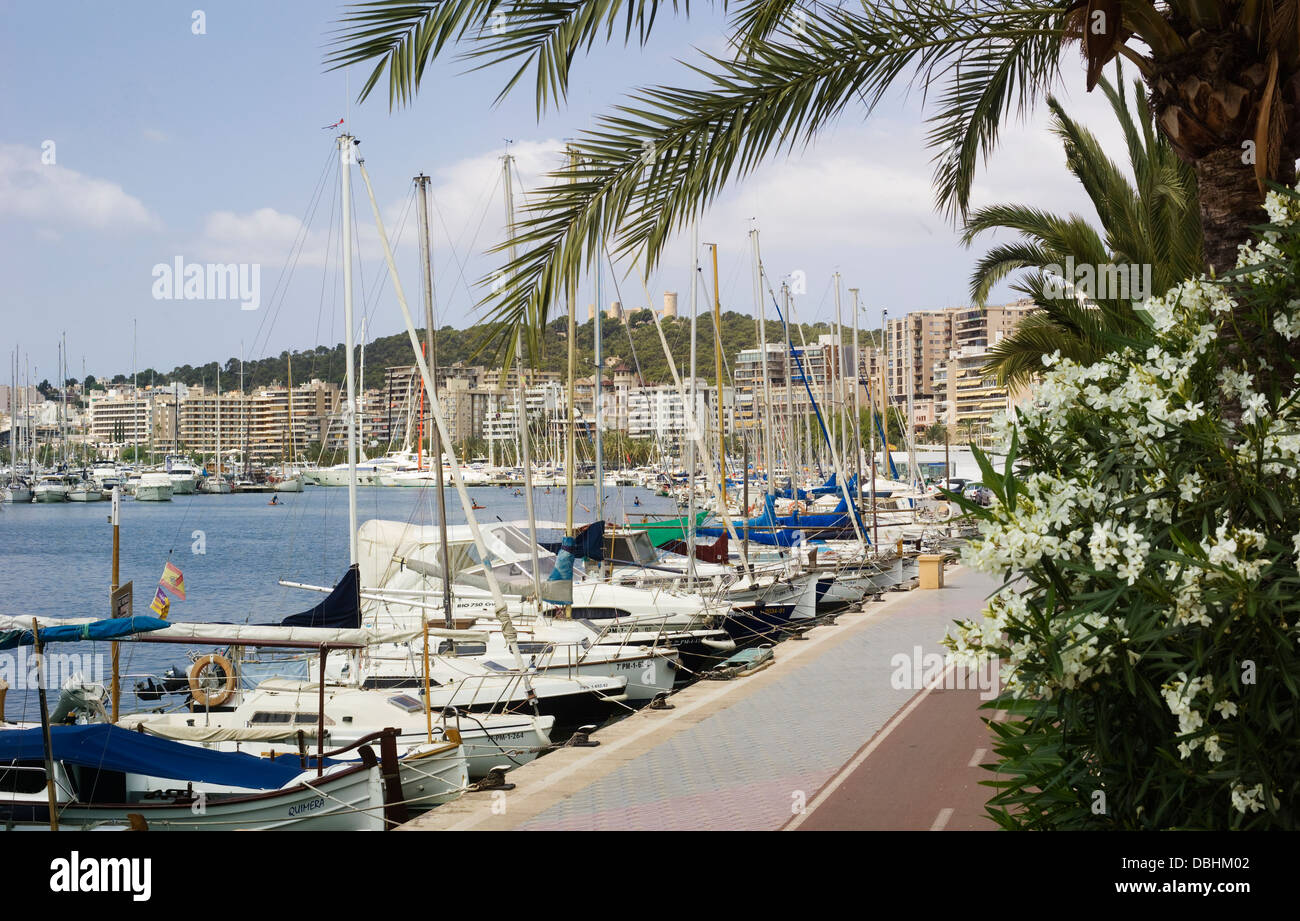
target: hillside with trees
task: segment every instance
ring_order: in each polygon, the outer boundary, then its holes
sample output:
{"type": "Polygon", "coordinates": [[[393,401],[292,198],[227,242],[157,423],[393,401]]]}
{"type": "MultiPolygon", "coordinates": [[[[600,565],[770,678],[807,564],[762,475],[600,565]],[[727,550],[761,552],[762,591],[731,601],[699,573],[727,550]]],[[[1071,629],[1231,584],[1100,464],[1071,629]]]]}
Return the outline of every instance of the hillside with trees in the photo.
{"type": "MultiPolygon", "coordinates": [[[[649,309],[631,310],[623,320],[601,316],[604,358],[618,358],[635,371],[638,367],[647,384],[668,383],[672,376],[649,309]]],[[[292,356],[294,381],[302,382],[314,378],[341,382],[345,372],[345,351],[341,344],[244,361],[244,384],[247,389],[287,380],[289,360],[292,356]]],[[[492,329],[482,324],[463,331],[444,326],[436,335],[437,363],[443,366],[458,362],[491,366],[499,360],[495,354],[480,350],[492,329]]],[[[385,368],[412,364],[409,340],[404,332],[372,340],[365,345],[365,388],[382,388],[385,368]]],[[[757,346],[757,324],[751,315],[726,310],[721,316],[724,373],[729,373],[739,351],[757,346]]],[[[218,361],[198,366],[182,365],[166,373],[148,367],[137,373],[141,384],[215,385],[218,361]]],[[[564,373],[567,368],[567,320],[560,317],[546,326],[540,370],[564,373]]],[[[664,336],[684,378],[689,366],[690,318],[678,317],[662,319],[664,336]]],[[[697,321],[697,368],[701,378],[714,382],[714,329],[711,315],[701,315],[697,321]]],[[[579,375],[588,376],[594,366],[594,323],[590,320],[577,326],[579,375]]],[[[816,342],[818,336],[832,331],[828,323],[793,325],[790,330],[796,346],[816,342]]],[[[220,364],[224,390],[238,387],[240,360],[236,356],[220,364]]],[[[768,343],[782,342],[783,334],[780,322],[767,320],[768,343]]],[[[879,342],[879,331],[860,331],[861,343],[879,342]]],[[[114,383],[129,383],[131,375],[123,372],[112,379],[114,383]]]]}

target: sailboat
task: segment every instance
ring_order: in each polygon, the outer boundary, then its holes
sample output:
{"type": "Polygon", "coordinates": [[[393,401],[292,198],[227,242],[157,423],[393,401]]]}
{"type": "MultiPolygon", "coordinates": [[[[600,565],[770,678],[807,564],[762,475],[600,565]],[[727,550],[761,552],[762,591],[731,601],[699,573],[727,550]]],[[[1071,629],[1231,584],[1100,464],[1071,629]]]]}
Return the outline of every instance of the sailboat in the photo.
{"type": "Polygon", "coordinates": [[[288,361],[287,407],[289,443],[290,447],[289,460],[294,466],[294,472],[290,473],[284,462],[283,455],[280,476],[274,485],[274,491],[285,493],[301,493],[304,489],[304,482],[302,474],[296,469],[296,441],[294,425],[292,372],[292,360],[289,356],[288,361]]]}
{"type": "Polygon", "coordinates": [[[18,474],[19,442],[19,415],[21,411],[19,403],[17,379],[18,352],[15,348],[13,357],[9,412],[10,424],[10,463],[7,481],[0,485],[0,501],[14,503],[30,503],[33,497],[31,488],[18,474]]]}
{"type": "Polygon", "coordinates": [[[221,402],[220,365],[216,370],[215,433],[214,472],[213,476],[205,476],[199,486],[200,491],[207,494],[229,494],[233,491],[231,485],[222,473],[221,434],[221,402]]]}

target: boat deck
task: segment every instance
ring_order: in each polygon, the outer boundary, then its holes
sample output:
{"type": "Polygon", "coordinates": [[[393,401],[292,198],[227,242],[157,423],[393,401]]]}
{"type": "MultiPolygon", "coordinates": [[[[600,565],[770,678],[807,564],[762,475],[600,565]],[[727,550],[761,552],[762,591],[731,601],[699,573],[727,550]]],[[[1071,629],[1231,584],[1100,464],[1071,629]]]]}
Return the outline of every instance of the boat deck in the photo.
{"type": "Polygon", "coordinates": [[[893,657],[944,653],[940,641],[953,619],[977,616],[996,582],[966,569],[949,567],[945,589],[887,593],[884,598],[776,647],[775,665],[753,675],[728,681],[701,681],[672,696],[673,710],[645,710],[595,732],[596,748],[562,748],[508,774],[516,789],[470,793],[406,824],[401,830],[661,830],[821,828],[993,828],[982,807],[991,791],[978,783],[993,776],[978,765],[991,746],[979,690],[914,689],[915,681],[892,681],[899,669],[893,657]]]}

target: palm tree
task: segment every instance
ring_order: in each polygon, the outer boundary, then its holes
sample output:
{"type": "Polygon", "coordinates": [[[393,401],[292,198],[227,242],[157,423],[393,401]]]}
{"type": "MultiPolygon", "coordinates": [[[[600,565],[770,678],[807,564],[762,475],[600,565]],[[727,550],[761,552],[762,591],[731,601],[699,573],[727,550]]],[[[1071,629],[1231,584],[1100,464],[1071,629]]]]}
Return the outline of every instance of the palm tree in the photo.
{"type": "MultiPolygon", "coordinates": [[[[555,171],[512,232],[522,252],[503,267],[504,286],[488,302],[509,328],[529,317],[534,332],[605,242],[616,256],[642,258],[648,272],[666,243],[731,183],[778,153],[804,147],[846,113],[866,117],[891,88],[904,85],[922,90],[929,106],[938,205],[954,219],[965,218],[975,169],[996,144],[1003,118],[1042,99],[1081,46],[1086,87],[1091,91],[1107,63],[1120,56],[1139,68],[1157,123],[1177,154],[1197,171],[1207,264],[1219,273],[1235,265],[1236,247],[1265,216],[1261,206],[1265,181],[1293,184],[1300,132],[1295,106],[1300,95],[1300,0],[894,0],[843,7],[804,7],[796,0],[722,0],[729,17],[728,54],[699,54],[689,73],[695,85],[641,88],[572,142],[569,163],[555,171]]],[[[533,70],[538,114],[564,101],[573,61],[598,41],[644,44],[662,18],[690,12],[688,3],[649,0],[373,0],[353,5],[343,18],[327,65],[374,64],[360,96],[364,99],[386,76],[390,105],[410,103],[431,63],[458,48],[474,67],[506,66],[505,95],[533,70]]]]}
{"type": "Polygon", "coordinates": [[[974,302],[983,307],[993,286],[1015,272],[1030,270],[1013,289],[1032,298],[1039,309],[1024,320],[1011,335],[990,348],[989,370],[1003,383],[1023,384],[1043,369],[1042,357],[1056,352],[1081,363],[1093,363],[1144,329],[1132,299],[1097,290],[1085,301],[1061,283],[1061,266],[1150,267],[1150,288],[1140,295],[1161,295],[1179,281],[1196,273],[1204,263],[1195,170],[1177,157],[1168,141],[1157,132],[1143,97],[1141,82],[1133,82],[1133,104],[1104,77],[1099,82],[1123,131],[1134,181],[1109,157],[1095,135],[1068,116],[1057,98],[1048,96],[1053,132],[1064,142],[1068,169],[1082,184],[1100,218],[1101,232],[1077,215],[1065,217],[1025,205],[998,205],[976,210],[967,221],[963,240],[968,244],[987,231],[1012,229],[1021,239],[992,248],[979,262],[972,275],[970,289],[974,302]]]}

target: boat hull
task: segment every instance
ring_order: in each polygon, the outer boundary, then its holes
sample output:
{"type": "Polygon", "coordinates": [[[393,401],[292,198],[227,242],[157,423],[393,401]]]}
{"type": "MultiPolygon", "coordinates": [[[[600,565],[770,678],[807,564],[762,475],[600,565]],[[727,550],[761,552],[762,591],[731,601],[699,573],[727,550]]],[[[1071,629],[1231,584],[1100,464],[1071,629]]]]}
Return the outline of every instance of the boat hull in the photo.
{"type": "MultiPolygon", "coordinates": [[[[75,803],[60,804],[58,813],[59,828],[66,830],[83,830],[128,825],[130,813],[142,816],[151,831],[251,830],[299,830],[330,831],[383,830],[383,800],[379,766],[338,772],[321,778],[309,777],[293,787],[268,793],[226,797],[209,794],[200,799],[189,796],[182,802],[138,802],[99,805],[75,803]]],[[[46,801],[0,801],[0,828],[19,830],[49,830],[49,810],[46,801]]]]}
{"type": "Polygon", "coordinates": [[[0,501],[14,503],[30,503],[32,500],[32,492],[27,486],[15,485],[0,489],[0,501]]]}

